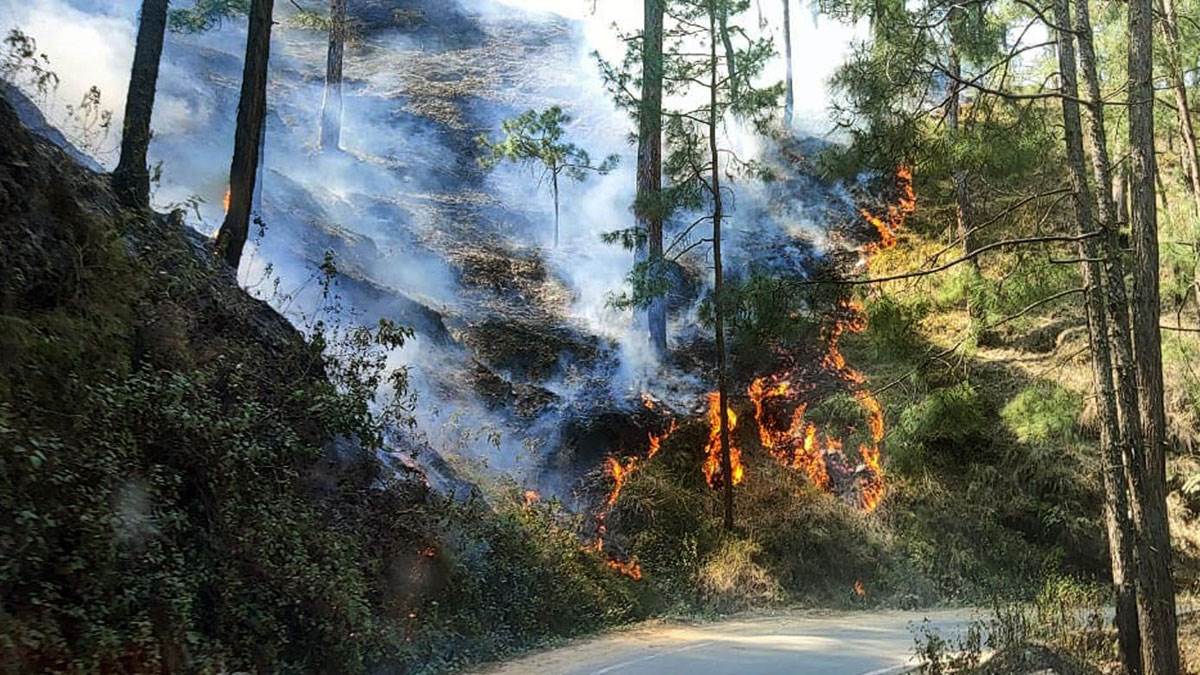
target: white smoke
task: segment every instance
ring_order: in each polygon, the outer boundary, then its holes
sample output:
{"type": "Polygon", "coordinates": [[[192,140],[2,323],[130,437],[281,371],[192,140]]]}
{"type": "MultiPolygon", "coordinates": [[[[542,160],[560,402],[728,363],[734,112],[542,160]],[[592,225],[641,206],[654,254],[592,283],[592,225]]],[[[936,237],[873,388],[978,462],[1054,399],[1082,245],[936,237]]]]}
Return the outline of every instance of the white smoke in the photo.
{"type": "MultiPolygon", "coordinates": [[[[258,205],[268,216],[266,237],[247,248],[240,279],[299,323],[311,320],[321,301],[313,263],[332,242],[341,247],[340,267],[354,268],[384,289],[424,304],[458,326],[472,321],[459,281],[444,259],[429,248],[447,223],[415,207],[450,190],[462,150],[448,146],[444,135],[402,103],[400,65],[423,48],[402,35],[375,35],[364,49],[394,51],[396,67],[361,73],[349,67],[342,155],[317,154],[313,149],[323,74],[323,36],[281,29],[272,51],[270,101],[258,205]],[[284,295],[275,295],[274,277],[284,295]]],[[[665,381],[677,387],[684,378],[666,378],[650,350],[639,316],[609,307],[609,295],[622,290],[633,254],[600,241],[600,234],[630,227],[635,168],[630,119],[615,107],[603,87],[592,52],[617,61],[625,49],[612,25],[628,33],[641,27],[640,3],[586,0],[463,0],[461,4],[489,22],[529,12],[529,21],[564,21],[577,42],[516,68],[508,102],[485,100],[475,112],[492,132],[503,118],[529,108],[559,104],[575,117],[570,138],[598,158],[616,152],[623,162],[612,174],[562,186],[563,246],[551,251],[552,206],[548,191],[532,185],[528,174],[507,167],[486,178],[483,192],[496,202],[505,227],[485,234],[513,250],[532,251],[568,291],[566,323],[615,346],[616,370],[603,376],[611,398],[619,400],[646,390],[665,400],[681,392],[662,391],[665,381]]],[[[153,126],[152,162],[162,162],[163,178],[154,195],[159,207],[193,201],[199,214],[190,224],[210,235],[220,221],[231,153],[245,26],[235,19],[202,36],[168,35],[153,126]]],[[[100,87],[114,116],[112,147],[116,147],[135,34],[137,1],[131,0],[0,0],[0,26],[18,27],[35,38],[62,79],[56,102],[75,102],[92,84],[100,87]]],[[[410,364],[419,400],[417,415],[422,433],[434,449],[465,453],[529,481],[536,480],[541,458],[529,448],[556,443],[560,418],[516,422],[490,409],[467,391],[447,394],[446,374],[462,368],[469,355],[423,336],[392,357],[394,364],[410,364]]],[[[855,29],[823,23],[793,11],[798,126],[822,133],[828,128],[825,80],[842,58],[855,29]]],[[[539,384],[570,402],[596,398],[594,379],[561,377],[539,384]]],[[[751,204],[766,200],[761,190],[740,187],[739,204],[729,227],[750,229],[751,204]]],[[[748,157],[759,152],[760,139],[748,130],[732,124],[724,130],[729,144],[748,157]]],[[[351,311],[373,312],[374,300],[346,291],[351,311]]],[[[783,64],[777,58],[762,79],[770,83],[783,77],[783,64]]],[[[753,34],[759,30],[753,9],[744,22],[753,34]]],[[[687,380],[684,394],[700,391],[700,381],[687,380]]],[[[776,30],[778,17],[767,12],[768,31],[776,30]]]]}

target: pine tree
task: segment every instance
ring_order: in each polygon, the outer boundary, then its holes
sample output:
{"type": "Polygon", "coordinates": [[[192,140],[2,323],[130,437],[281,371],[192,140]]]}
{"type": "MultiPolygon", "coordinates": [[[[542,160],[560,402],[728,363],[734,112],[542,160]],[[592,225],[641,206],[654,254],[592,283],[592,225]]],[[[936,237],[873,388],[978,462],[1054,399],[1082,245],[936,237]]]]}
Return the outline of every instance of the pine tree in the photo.
{"type": "Polygon", "coordinates": [[[554,246],[558,247],[560,236],[560,178],[566,177],[578,182],[585,180],[590,173],[608,174],[617,165],[619,157],[611,154],[599,164],[594,164],[586,151],[576,145],[565,140],[567,126],[572,118],[557,105],[542,111],[530,110],[502,123],[502,138],[494,143],[485,136],[477,137],[477,143],[484,154],[479,159],[480,166],[490,169],[505,161],[520,164],[529,164],[543,169],[541,179],[548,179],[551,187],[554,211],[554,246]]]}
{"type": "Polygon", "coordinates": [[[126,102],[120,158],[112,177],[113,189],[121,203],[130,208],[148,208],[150,181],[147,156],[151,133],[151,123],[157,87],[157,82],[168,17],[168,0],[143,0],[129,88],[126,102]]]}
{"type": "Polygon", "coordinates": [[[267,81],[274,0],[252,0],[241,94],[239,102],[229,186],[229,207],[216,239],[216,253],[234,270],[238,268],[248,235],[265,122],[266,108],[267,81]]]}
{"type": "MultiPolygon", "coordinates": [[[[660,204],[662,188],[662,127],[664,12],[666,0],[644,0],[644,17],[641,58],[642,62],[641,95],[638,108],[638,156],[636,194],[634,209],[639,229],[645,233],[649,272],[659,277],[665,276],[663,256],[663,211],[660,204]]],[[[660,357],[667,352],[666,311],[666,300],[660,295],[650,299],[647,314],[650,341],[660,357]]]]}
{"type": "Polygon", "coordinates": [[[1153,0],[1130,0],[1128,7],[1128,103],[1131,174],[1131,236],[1134,245],[1132,322],[1133,350],[1137,366],[1137,388],[1143,395],[1140,408],[1145,450],[1130,465],[1133,515],[1148,555],[1137,560],[1139,589],[1138,599],[1144,673],[1148,675],[1174,675],[1179,672],[1179,662],[1174,587],[1170,567],[1171,551],[1166,509],[1166,424],[1161,345],[1158,231],[1156,193],[1158,175],[1154,141],[1153,0]]]}
{"type": "Polygon", "coordinates": [[[794,107],[793,55],[792,50],[790,0],[783,0],[783,36],[786,67],[785,92],[785,109],[784,118],[785,124],[789,127],[793,124],[794,107]]]}
{"type": "MultiPolygon", "coordinates": [[[[736,174],[759,178],[765,174],[761,166],[741,160],[721,146],[720,129],[735,116],[763,131],[777,108],[783,84],[758,89],[752,84],[774,52],[767,40],[752,40],[742,49],[731,49],[732,34],[745,35],[728,21],[749,9],[749,0],[679,0],[671,5],[671,14],[677,24],[671,35],[675,42],[666,52],[666,69],[677,86],[702,90],[704,103],[691,110],[665,110],[668,150],[665,168],[672,182],[672,208],[704,210],[708,214],[694,221],[693,227],[705,221],[711,221],[711,247],[713,267],[712,312],[716,351],[715,377],[718,399],[724,526],[728,529],[735,527],[734,479],[729,424],[729,394],[726,335],[726,295],[722,241],[726,213],[724,177],[736,174]],[[697,41],[707,46],[706,53],[689,45],[697,41]]],[[[678,238],[686,241],[689,231],[684,231],[678,238]]]]}
{"type": "Polygon", "coordinates": [[[324,93],[322,104],[318,147],[323,150],[336,150],[340,148],[343,107],[343,62],[348,29],[347,10],[348,0],[330,0],[330,10],[328,36],[329,41],[324,93]]]}

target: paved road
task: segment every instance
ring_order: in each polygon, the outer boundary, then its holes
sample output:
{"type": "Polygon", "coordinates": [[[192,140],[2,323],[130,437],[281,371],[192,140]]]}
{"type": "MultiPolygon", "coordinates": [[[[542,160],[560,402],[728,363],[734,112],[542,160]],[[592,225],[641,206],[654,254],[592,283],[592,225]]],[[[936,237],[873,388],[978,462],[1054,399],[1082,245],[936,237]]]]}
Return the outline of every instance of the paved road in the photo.
{"type": "Polygon", "coordinates": [[[967,610],[931,610],[921,611],[799,612],[697,625],[659,623],[581,641],[476,671],[477,675],[667,675],[677,673],[692,675],[888,675],[904,672],[916,663],[912,660],[913,635],[910,626],[927,618],[947,637],[961,630],[974,616],[967,610]]]}

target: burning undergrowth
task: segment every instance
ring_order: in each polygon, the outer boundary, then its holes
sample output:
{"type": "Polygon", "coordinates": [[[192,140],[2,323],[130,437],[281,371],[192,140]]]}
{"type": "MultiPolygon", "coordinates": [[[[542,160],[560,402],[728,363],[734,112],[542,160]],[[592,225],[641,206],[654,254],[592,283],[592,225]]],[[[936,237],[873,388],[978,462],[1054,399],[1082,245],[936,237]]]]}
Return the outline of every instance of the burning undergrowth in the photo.
{"type": "MultiPolygon", "coordinates": [[[[694,467],[710,486],[721,485],[717,431],[721,413],[712,394],[705,394],[709,341],[695,319],[705,291],[703,256],[680,261],[672,302],[672,328],[684,344],[668,369],[645,369],[631,345],[632,320],[626,315],[618,327],[595,301],[618,283],[629,261],[584,238],[628,215],[632,168],[605,180],[564,209],[578,239],[553,252],[538,245],[546,213],[529,199],[529,184],[488,178],[475,165],[472,138],[516,110],[580,97],[572,69],[530,65],[571,62],[578,48],[577,28],[559,19],[479,19],[423,1],[418,21],[397,21],[380,12],[385,2],[352,3],[363,32],[347,54],[348,100],[343,152],[317,154],[309,147],[322,53],[322,36],[281,26],[273,64],[262,189],[257,209],[266,232],[250,253],[249,284],[299,324],[322,315],[320,287],[310,279],[330,251],[338,272],[338,290],[353,319],[366,322],[385,317],[414,328],[417,338],[402,356],[412,367],[423,441],[407,443],[435,475],[451,453],[488,463],[489,471],[510,473],[533,489],[585,505],[599,471],[608,487],[589,546],[614,551],[622,572],[642,574],[606,529],[623,487],[675,439],[671,432],[695,428],[694,467]],[[616,282],[588,276],[603,267],[619,270],[616,282]],[[662,401],[648,409],[637,395],[644,390],[662,401]],[[275,293],[266,279],[272,275],[285,292],[275,293]],[[479,434],[458,434],[459,427],[475,427],[479,434]]],[[[863,327],[858,307],[846,302],[827,314],[814,305],[820,343],[776,355],[760,380],[740,380],[729,419],[735,438],[733,483],[755,480],[749,456],[759,451],[869,512],[884,494],[880,461],[881,413],[863,378],[840,358],[839,339],[863,327]],[[852,391],[864,414],[856,424],[819,424],[810,412],[819,400],[838,391],[852,391]],[[840,447],[862,427],[871,430],[846,453],[840,447]]],[[[814,177],[811,156],[821,148],[785,137],[769,150],[782,169],[777,186],[739,196],[729,234],[738,275],[753,267],[803,277],[843,267],[830,223],[856,218],[849,194],[814,177]]],[[[169,67],[202,74],[202,82],[183,78],[166,86],[197,113],[187,126],[162,128],[154,150],[166,165],[159,200],[203,188],[200,229],[211,230],[219,215],[226,153],[197,151],[208,137],[231,138],[241,35],[232,25],[203,38],[176,37],[167,44],[169,67]]],[[[590,145],[611,147],[613,115],[584,106],[579,124],[590,145]]],[[[905,205],[881,210],[879,219],[893,231],[903,224],[905,205]]],[[[891,245],[881,229],[878,246],[891,245]]]]}
{"type": "MultiPolygon", "coordinates": [[[[825,313],[820,322],[821,348],[814,354],[783,353],[777,356],[782,366],[770,374],[754,378],[746,388],[759,448],[781,465],[804,476],[812,487],[854,504],[865,514],[877,510],[887,491],[881,452],[886,427],[883,408],[863,373],[850,366],[840,347],[844,335],[865,331],[868,321],[861,301],[844,297],[825,313]],[[846,392],[860,408],[857,417],[823,422],[810,420],[809,407],[836,392],[846,392]],[[845,447],[847,438],[857,439],[857,452],[850,456],[845,447]]],[[[708,487],[719,490],[730,477],[735,487],[748,479],[747,465],[743,458],[746,420],[731,406],[726,409],[729,437],[730,468],[723,468],[721,456],[721,410],[719,394],[714,391],[706,394],[703,419],[706,429],[700,467],[708,487]]],[[[671,416],[669,426],[662,432],[649,434],[644,454],[610,455],[604,459],[604,474],[610,487],[595,517],[597,535],[587,548],[604,553],[609,518],[631,476],[656,457],[664,442],[680,427],[677,419],[671,416]]],[[[896,199],[880,217],[865,208],[860,214],[875,230],[879,238],[861,246],[862,266],[869,268],[872,255],[897,243],[896,235],[917,206],[910,169],[901,166],[896,175],[896,199]]],[[[636,559],[617,556],[608,558],[612,568],[632,578],[641,579],[644,572],[636,559]]],[[[655,400],[643,393],[646,409],[656,410],[655,400]]],[[[857,580],[854,589],[861,596],[862,582],[857,580]]]]}

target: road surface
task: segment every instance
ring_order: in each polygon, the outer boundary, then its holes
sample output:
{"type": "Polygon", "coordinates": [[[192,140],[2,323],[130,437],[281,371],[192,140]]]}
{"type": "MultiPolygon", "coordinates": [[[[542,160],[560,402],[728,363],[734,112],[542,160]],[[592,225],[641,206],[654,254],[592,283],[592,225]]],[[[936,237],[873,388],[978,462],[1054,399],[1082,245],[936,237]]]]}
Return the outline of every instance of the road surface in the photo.
{"type": "Polygon", "coordinates": [[[474,671],[478,675],[712,675],[892,675],[905,672],[917,664],[912,656],[913,636],[910,626],[926,619],[948,638],[963,629],[976,616],[970,610],[930,610],[916,611],[798,612],[701,624],[655,623],[576,642],[569,645],[474,671]]]}

